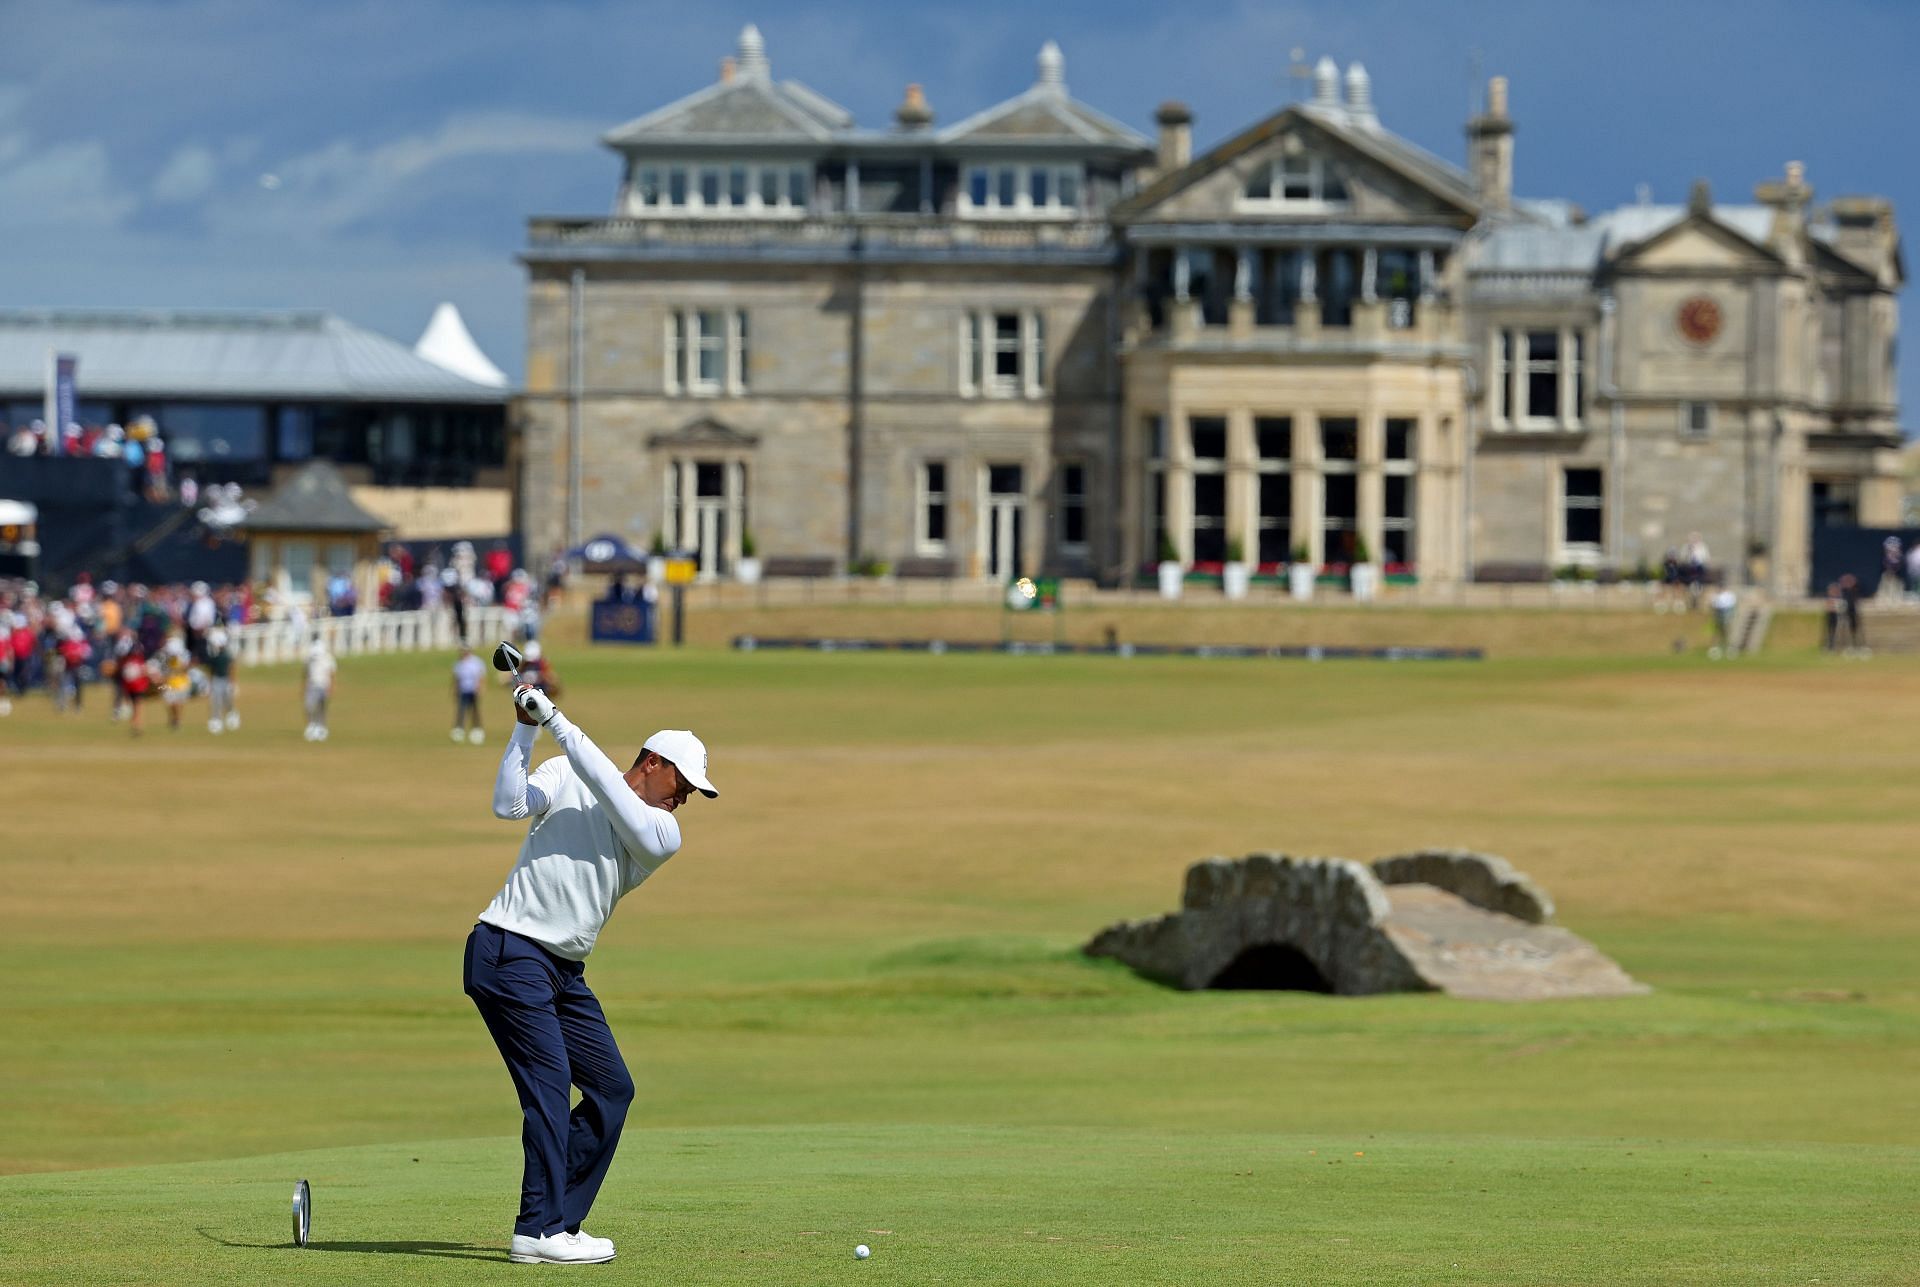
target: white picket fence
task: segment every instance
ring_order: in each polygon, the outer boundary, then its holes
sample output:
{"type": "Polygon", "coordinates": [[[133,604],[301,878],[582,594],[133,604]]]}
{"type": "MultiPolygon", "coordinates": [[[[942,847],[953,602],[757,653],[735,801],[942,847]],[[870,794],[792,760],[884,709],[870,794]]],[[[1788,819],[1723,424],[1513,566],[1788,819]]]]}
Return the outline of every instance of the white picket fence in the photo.
{"type": "MultiPolygon", "coordinates": [[[[371,612],[339,617],[319,617],[300,626],[284,621],[257,623],[232,630],[236,658],[245,666],[295,661],[304,656],[313,638],[321,638],[336,656],[450,649],[459,646],[450,609],[391,612],[371,612]]],[[[466,642],[478,648],[498,640],[518,637],[519,616],[501,606],[469,608],[466,613],[466,642]]]]}

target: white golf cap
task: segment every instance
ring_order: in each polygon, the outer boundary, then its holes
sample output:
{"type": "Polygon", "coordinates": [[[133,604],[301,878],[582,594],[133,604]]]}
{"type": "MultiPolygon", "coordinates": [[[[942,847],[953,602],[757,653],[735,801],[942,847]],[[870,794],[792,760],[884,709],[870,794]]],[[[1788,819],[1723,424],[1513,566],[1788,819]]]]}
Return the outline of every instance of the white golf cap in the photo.
{"type": "Polygon", "coordinates": [[[643,745],[643,750],[652,752],[673,764],[687,782],[709,798],[717,798],[718,792],[707,777],[708,755],[703,742],[689,730],[662,730],[649,737],[643,745]]]}

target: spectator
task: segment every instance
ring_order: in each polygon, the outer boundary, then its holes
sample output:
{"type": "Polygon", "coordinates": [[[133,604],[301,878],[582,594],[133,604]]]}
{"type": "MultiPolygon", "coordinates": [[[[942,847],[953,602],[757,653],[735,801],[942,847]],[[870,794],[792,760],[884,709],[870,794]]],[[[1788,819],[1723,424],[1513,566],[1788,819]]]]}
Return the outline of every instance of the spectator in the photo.
{"type": "Polygon", "coordinates": [[[454,723],[451,730],[451,739],[456,742],[464,740],[476,745],[485,741],[479,704],[481,685],[485,673],[483,664],[470,647],[463,646],[453,668],[453,683],[456,705],[454,723]]]}
{"type": "Polygon", "coordinates": [[[305,739],[311,742],[327,740],[330,698],[333,690],[337,664],[323,639],[316,635],[311,642],[303,668],[305,707],[308,722],[305,731],[305,739]]]}
{"type": "Polygon", "coordinates": [[[142,706],[154,683],[145,651],[140,647],[137,636],[129,632],[123,635],[125,646],[118,663],[119,687],[125,699],[131,736],[138,737],[142,734],[142,706]]]}
{"type": "Polygon", "coordinates": [[[192,682],[191,677],[192,657],[183,638],[176,636],[167,641],[158,660],[161,671],[161,693],[167,710],[168,726],[171,732],[179,732],[182,709],[191,693],[192,682]]]}
{"type": "Polygon", "coordinates": [[[1888,535],[1882,543],[1882,573],[1877,590],[1877,597],[1886,600],[1897,601],[1902,595],[1906,564],[1906,554],[1899,535],[1888,535]]]}
{"type": "Polygon", "coordinates": [[[1683,577],[1686,585],[1688,611],[1697,608],[1710,568],[1710,556],[1708,548],[1700,533],[1696,531],[1690,533],[1681,551],[1680,559],[1683,577]]]}
{"type": "Polygon", "coordinates": [[[1733,621],[1738,602],[1738,595],[1730,587],[1722,587],[1712,596],[1711,605],[1715,643],[1710,649],[1710,657],[1732,656],[1732,631],[1733,621]]]}
{"type": "Polygon", "coordinates": [[[1850,656],[1866,655],[1867,649],[1860,612],[1861,589],[1858,580],[1851,572],[1840,577],[1839,588],[1842,596],[1847,643],[1846,653],[1850,656]]]}
{"type": "Polygon", "coordinates": [[[485,573],[497,592],[502,589],[512,570],[513,562],[511,553],[505,543],[496,541],[485,557],[485,573]]]}
{"type": "Polygon", "coordinates": [[[215,735],[239,729],[241,721],[235,703],[233,672],[235,664],[230,637],[226,629],[216,626],[207,634],[205,660],[209,678],[210,706],[208,728],[215,735]]]}
{"type": "Polygon", "coordinates": [[[195,581],[190,589],[190,598],[185,617],[186,641],[189,652],[197,660],[204,659],[204,640],[206,635],[219,621],[219,613],[207,582],[195,581]]]}
{"type": "Polygon", "coordinates": [[[562,686],[540,643],[536,641],[527,644],[523,653],[524,663],[519,673],[519,682],[536,688],[557,701],[561,697],[562,686]]]}

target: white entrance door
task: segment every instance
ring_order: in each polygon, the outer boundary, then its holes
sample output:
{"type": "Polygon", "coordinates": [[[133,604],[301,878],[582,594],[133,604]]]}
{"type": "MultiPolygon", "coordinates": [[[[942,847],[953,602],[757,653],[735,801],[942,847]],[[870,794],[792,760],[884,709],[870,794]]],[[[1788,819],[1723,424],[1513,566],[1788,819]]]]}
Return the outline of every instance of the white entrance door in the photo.
{"type": "Polygon", "coordinates": [[[691,533],[700,576],[704,578],[716,577],[726,570],[728,562],[728,511],[731,499],[727,485],[729,471],[725,462],[714,460],[694,461],[694,494],[691,533]]]}
{"type": "Polygon", "coordinates": [[[1025,509],[1024,468],[1017,464],[987,465],[985,472],[986,499],[983,508],[982,557],[988,575],[994,582],[1007,582],[1023,572],[1024,515],[1025,509]]]}

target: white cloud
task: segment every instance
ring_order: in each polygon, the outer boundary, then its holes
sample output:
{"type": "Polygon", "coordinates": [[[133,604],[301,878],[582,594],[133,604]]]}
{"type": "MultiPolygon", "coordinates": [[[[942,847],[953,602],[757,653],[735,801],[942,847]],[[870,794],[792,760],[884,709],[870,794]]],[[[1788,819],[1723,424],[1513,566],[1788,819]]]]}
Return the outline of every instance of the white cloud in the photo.
{"type": "Polygon", "coordinates": [[[0,229],[29,229],[49,227],[109,229],[119,227],[138,204],[137,199],[114,182],[107,150],[98,140],[77,140],[36,148],[29,139],[16,135],[0,152],[6,158],[0,165],[0,229]]]}
{"type": "Polygon", "coordinates": [[[188,203],[207,195],[213,188],[218,172],[218,164],[211,150],[195,142],[182,147],[175,151],[152,183],[151,194],[154,201],[170,204],[188,203]]]}
{"type": "Polygon", "coordinates": [[[268,224],[312,234],[333,232],[365,222],[435,181],[437,171],[453,171],[466,163],[514,155],[587,153],[596,149],[600,125],[583,120],[514,113],[474,113],[451,116],[434,130],[375,143],[343,138],[267,166],[279,182],[265,194],[227,204],[214,214],[223,222],[242,221],[255,228],[268,224]]]}

